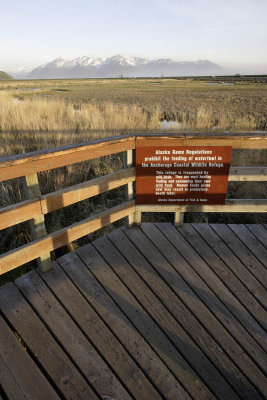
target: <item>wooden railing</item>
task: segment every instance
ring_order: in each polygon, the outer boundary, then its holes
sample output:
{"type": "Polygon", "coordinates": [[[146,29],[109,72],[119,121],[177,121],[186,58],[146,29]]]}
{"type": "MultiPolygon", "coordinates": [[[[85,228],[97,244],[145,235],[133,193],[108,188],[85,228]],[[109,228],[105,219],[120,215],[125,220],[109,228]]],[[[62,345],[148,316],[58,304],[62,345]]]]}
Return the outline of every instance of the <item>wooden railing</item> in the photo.
{"type": "MultiPolygon", "coordinates": [[[[225,205],[188,205],[176,206],[160,205],[152,206],[135,204],[133,185],[135,180],[134,153],[136,141],[143,146],[167,145],[180,146],[186,145],[223,146],[230,146],[234,149],[267,149],[267,135],[261,135],[206,135],[195,134],[174,136],[151,134],[148,135],[128,135],[86,143],[2,158],[0,158],[0,182],[15,178],[22,179],[25,194],[28,200],[0,209],[0,226],[1,230],[26,221],[30,221],[33,241],[16,249],[7,252],[0,256],[0,274],[7,272],[34,259],[38,259],[39,266],[44,270],[48,270],[51,266],[50,252],[118,220],[128,216],[129,224],[141,222],[141,212],[175,212],[177,223],[182,221],[181,214],[187,212],[267,212],[267,199],[227,199],[225,205]],[[126,168],[122,170],[95,179],[44,195],[41,194],[38,181],[38,173],[44,171],[53,169],[121,152],[126,152],[126,168]],[[124,185],[128,186],[128,201],[50,234],[46,232],[44,216],[51,212],[124,185]]],[[[267,181],[267,167],[230,167],[229,181],[267,181]]]]}

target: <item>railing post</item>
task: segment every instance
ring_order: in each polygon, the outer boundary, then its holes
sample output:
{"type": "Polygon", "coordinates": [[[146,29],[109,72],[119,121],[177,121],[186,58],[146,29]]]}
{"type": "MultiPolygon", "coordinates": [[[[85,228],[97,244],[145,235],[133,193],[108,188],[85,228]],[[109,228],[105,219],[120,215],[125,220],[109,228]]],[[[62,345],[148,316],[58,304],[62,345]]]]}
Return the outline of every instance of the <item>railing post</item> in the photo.
{"type": "Polygon", "coordinates": [[[184,222],[184,213],[182,212],[175,212],[174,215],[174,225],[177,226],[182,226],[184,222]]]}
{"type": "MultiPolygon", "coordinates": [[[[35,173],[22,177],[22,184],[24,193],[27,199],[37,198],[41,196],[38,178],[37,173],[35,173]]],[[[47,235],[47,231],[46,231],[44,215],[39,215],[29,221],[30,227],[31,232],[33,240],[35,240],[47,235]]],[[[37,260],[38,266],[41,270],[41,271],[45,272],[52,268],[52,265],[50,253],[42,254],[37,260]]]]}
{"type": "MultiPolygon", "coordinates": [[[[134,212],[134,213],[128,216],[128,225],[131,226],[135,224],[140,224],[141,222],[141,212],[137,211],[134,212]]],[[[128,168],[130,168],[134,166],[135,162],[134,163],[135,155],[135,150],[127,150],[126,157],[126,164],[128,168]]],[[[127,194],[128,200],[132,200],[134,197],[134,186],[133,182],[131,182],[127,184],[127,194]]]]}

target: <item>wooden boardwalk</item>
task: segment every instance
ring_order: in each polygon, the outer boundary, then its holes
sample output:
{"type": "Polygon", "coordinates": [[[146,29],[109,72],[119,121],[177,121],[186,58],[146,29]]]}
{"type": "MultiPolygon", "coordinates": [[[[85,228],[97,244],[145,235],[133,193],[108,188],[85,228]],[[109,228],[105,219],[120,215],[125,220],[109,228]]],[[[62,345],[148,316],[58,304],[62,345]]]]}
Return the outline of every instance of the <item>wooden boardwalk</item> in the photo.
{"type": "Polygon", "coordinates": [[[261,225],[187,224],[177,229],[171,224],[143,223],[140,227],[122,228],[58,259],[53,269],[45,273],[33,271],[0,288],[1,323],[0,328],[0,399],[15,399],[50,400],[54,399],[157,400],[161,399],[176,400],[183,399],[206,400],[263,399],[267,397],[266,372],[267,368],[266,351],[266,306],[267,228],[261,225]]]}

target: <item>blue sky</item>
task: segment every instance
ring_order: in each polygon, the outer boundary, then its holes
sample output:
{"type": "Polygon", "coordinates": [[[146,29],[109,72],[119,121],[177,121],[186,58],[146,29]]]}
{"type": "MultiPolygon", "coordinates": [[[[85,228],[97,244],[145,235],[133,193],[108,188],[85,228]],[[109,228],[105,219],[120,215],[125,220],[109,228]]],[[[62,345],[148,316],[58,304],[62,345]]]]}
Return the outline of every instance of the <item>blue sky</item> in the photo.
{"type": "Polygon", "coordinates": [[[85,55],[96,57],[106,57],[118,54],[151,58],[171,58],[177,61],[207,59],[224,66],[247,66],[254,69],[260,68],[267,73],[267,0],[226,0],[220,1],[210,0],[90,0],[10,0],[1,2],[0,27],[0,71],[27,65],[37,66],[60,56],[69,59],[85,55]]]}

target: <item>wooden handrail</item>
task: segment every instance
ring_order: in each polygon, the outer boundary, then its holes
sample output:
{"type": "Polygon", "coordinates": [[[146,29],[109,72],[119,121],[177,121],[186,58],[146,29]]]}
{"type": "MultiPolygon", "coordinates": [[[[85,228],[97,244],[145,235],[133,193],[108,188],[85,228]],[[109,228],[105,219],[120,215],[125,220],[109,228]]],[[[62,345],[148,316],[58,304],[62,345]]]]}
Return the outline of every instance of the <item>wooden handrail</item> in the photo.
{"type": "Polygon", "coordinates": [[[216,212],[239,213],[248,212],[252,213],[259,212],[267,212],[267,199],[227,199],[224,205],[200,205],[202,204],[191,205],[136,205],[136,210],[142,212],[208,212],[216,212]]]}
{"type": "Polygon", "coordinates": [[[0,182],[11,179],[34,173],[52,169],[112,154],[135,149],[135,143],[137,139],[139,144],[143,146],[158,145],[160,140],[160,145],[203,145],[210,146],[214,145],[225,146],[231,146],[235,149],[267,149],[267,134],[261,134],[254,135],[248,134],[239,134],[235,133],[230,135],[212,134],[173,134],[169,135],[155,134],[137,134],[127,135],[104,139],[100,139],[77,145],[71,145],[50,149],[0,158],[0,182]]]}
{"type": "MultiPolygon", "coordinates": [[[[225,205],[186,205],[182,206],[166,205],[135,205],[132,187],[135,177],[135,169],[132,165],[132,151],[138,146],[164,145],[169,146],[199,145],[214,146],[231,146],[235,149],[267,149],[267,135],[236,134],[232,135],[210,134],[181,134],[177,135],[147,134],[137,134],[92,141],[78,145],[73,145],[14,156],[0,158],[0,182],[19,177],[26,177],[26,184],[30,191],[30,184],[38,185],[37,173],[43,171],[81,162],[108,155],[127,151],[127,163],[128,167],[123,170],[44,195],[35,190],[28,195],[28,200],[0,209],[0,229],[4,229],[13,225],[33,219],[37,228],[44,219],[44,215],[51,212],[127,184],[129,201],[46,236],[45,228],[43,223],[44,233],[38,236],[36,240],[26,245],[8,252],[0,256],[0,273],[6,272],[38,257],[46,258],[48,252],[56,249],[121,218],[130,216],[129,221],[136,222],[141,221],[141,212],[154,211],[181,213],[186,212],[267,212],[267,200],[253,199],[227,199],[225,205]]],[[[229,181],[267,181],[267,167],[230,167],[229,181]]]]}
{"type": "Polygon", "coordinates": [[[63,189],[44,195],[32,200],[28,200],[0,209],[0,230],[31,219],[43,214],[47,214],[51,212],[76,203],[113,189],[117,188],[135,180],[135,168],[128,168],[85,182],[63,189]]]}
{"type": "MultiPolygon", "coordinates": [[[[39,215],[48,213],[95,196],[99,194],[127,184],[128,183],[135,181],[135,168],[130,168],[121,170],[108,175],[85,182],[41,196],[38,199],[28,200],[0,209],[0,230],[29,220],[39,215]]],[[[267,181],[267,167],[230,167],[229,181],[267,181]]]]}
{"type": "Polygon", "coordinates": [[[135,200],[130,200],[108,210],[106,210],[72,225],[52,233],[40,239],[31,242],[18,248],[3,254],[0,258],[0,275],[17,267],[35,259],[40,256],[74,241],[103,227],[127,216],[135,212],[135,200]]]}
{"type": "Polygon", "coordinates": [[[0,158],[0,182],[11,179],[64,166],[81,162],[129,150],[133,150],[135,147],[135,137],[130,137],[126,137],[93,141],[79,146],[68,146],[31,153],[0,158]]]}

